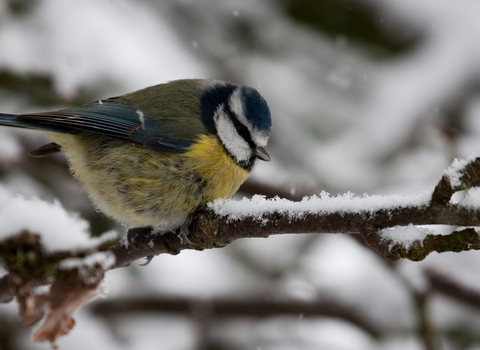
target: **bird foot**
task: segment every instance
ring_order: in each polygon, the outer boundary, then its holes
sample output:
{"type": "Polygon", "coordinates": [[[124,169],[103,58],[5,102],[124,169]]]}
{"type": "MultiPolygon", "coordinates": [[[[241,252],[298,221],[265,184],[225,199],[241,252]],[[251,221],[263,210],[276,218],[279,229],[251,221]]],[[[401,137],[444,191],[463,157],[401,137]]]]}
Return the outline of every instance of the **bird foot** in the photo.
{"type": "Polygon", "coordinates": [[[180,228],[180,231],[178,235],[177,236],[180,240],[182,245],[183,244],[193,245],[193,244],[188,238],[189,230],[189,226],[191,222],[191,220],[187,220],[180,228]]]}

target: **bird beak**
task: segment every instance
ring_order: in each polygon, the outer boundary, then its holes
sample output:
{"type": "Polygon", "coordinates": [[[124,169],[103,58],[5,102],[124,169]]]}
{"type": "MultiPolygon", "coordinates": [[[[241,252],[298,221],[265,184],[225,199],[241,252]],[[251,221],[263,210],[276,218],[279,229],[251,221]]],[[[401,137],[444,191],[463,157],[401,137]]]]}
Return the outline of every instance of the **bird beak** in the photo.
{"type": "Polygon", "coordinates": [[[271,161],[271,159],[269,155],[266,150],[262,147],[258,147],[255,151],[254,154],[257,158],[267,162],[271,161]]]}

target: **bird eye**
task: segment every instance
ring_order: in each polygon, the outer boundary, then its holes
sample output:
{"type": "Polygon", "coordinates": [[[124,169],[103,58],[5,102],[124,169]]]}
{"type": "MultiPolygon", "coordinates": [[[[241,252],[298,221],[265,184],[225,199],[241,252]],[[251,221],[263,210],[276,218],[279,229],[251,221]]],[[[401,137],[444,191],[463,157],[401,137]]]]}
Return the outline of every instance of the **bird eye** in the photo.
{"type": "Polygon", "coordinates": [[[243,125],[241,125],[241,124],[237,126],[237,131],[240,136],[244,138],[247,137],[248,133],[249,134],[248,128],[243,125]]]}

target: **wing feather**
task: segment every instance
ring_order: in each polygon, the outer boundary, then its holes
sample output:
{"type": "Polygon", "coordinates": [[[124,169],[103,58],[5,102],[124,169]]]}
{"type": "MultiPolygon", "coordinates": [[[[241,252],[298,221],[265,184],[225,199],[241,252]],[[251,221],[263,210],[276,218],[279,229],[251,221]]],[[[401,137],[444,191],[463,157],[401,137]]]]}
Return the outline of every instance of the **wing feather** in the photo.
{"type": "Polygon", "coordinates": [[[151,118],[143,111],[121,102],[115,99],[106,100],[58,111],[17,115],[16,119],[33,124],[39,124],[39,129],[43,124],[46,130],[51,130],[53,127],[61,132],[74,134],[80,131],[84,131],[97,133],[112,137],[124,139],[143,145],[148,148],[163,152],[181,153],[186,151],[186,148],[192,144],[193,140],[184,139],[172,137],[168,135],[168,131],[172,129],[172,123],[176,123],[175,119],[155,120],[151,118]],[[160,140],[164,139],[169,141],[157,143],[158,147],[152,147],[152,140],[160,140]]]}

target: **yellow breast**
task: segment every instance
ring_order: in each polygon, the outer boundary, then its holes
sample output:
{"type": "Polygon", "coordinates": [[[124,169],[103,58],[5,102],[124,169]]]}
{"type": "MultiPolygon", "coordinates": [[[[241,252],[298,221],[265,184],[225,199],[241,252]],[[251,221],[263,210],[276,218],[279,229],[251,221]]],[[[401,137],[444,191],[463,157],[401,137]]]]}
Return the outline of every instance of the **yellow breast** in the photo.
{"type": "Polygon", "coordinates": [[[206,202],[219,198],[229,198],[235,194],[240,186],[249,177],[249,172],[237,165],[225,151],[217,138],[209,135],[202,135],[190,148],[190,150],[182,155],[186,160],[186,167],[193,170],[208,182],[204,193],[206,202]]]}
{"type": "Polygon", "coordinates": [[[201,135],[185,154],[166,153],[149,150],[140,145],[89,133],[81,133],[77,135],[57,134],[50,134],[53,140],[61,145],[67,156],[72,171],[76,178],[81,181],[98,209],[114,219],[131,227],[152,226],[162,230],[171,230],[181,225],[196,208],[218,198],[230,198],[247,178],[249,173],[235,163],[225,151],[217,138],[211,135],[201,135]]]}

